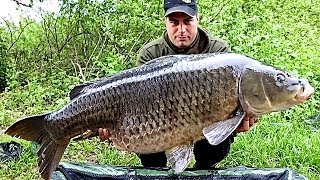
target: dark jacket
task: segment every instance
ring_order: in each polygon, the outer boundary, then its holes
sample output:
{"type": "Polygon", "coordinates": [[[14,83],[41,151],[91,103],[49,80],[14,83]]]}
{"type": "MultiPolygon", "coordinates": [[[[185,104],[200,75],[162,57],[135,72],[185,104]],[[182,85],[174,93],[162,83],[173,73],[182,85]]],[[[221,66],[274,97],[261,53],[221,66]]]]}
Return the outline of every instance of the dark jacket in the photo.
{"type": "Polygon", "coordinates": [[[163,34],[163,36],[153,41],[148,43],[140,49],[138,57],[137,66],[139,66],[151,60],[162,56],[178,54],[198,54],[205,53],[224,52],[228,52],[231,50],[230,49],[226,42],[216,37],[211,36],[210,34],[200,28],[198,28],[198,33],[194,42],[187,48],[182,50],[178,49],[171,43],[169,39],[166,30],[163,34]]]}

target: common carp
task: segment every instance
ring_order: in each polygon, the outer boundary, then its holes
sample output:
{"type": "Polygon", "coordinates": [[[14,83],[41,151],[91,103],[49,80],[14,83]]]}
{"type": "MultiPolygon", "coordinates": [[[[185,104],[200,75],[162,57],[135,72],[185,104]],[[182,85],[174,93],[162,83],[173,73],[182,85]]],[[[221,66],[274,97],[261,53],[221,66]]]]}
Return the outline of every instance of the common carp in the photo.
{"type": "Polygon", "coordinates": [[[143,154],[165,151],[174,171],[181,172],[185,169],[189,162],[193,151],[193,142],[205,138],[213,145],[218,144],[227,138],[238,126],[246,115],[250,117],[257,117],[272,112],[283,110],[304,102],[313,94],[314,90],[307,80],[298,78],[246,56],[234,53],[225,54],[174,55],[157,58],[140,67],[133,68],[105,78],[75,87],[70,94],[71,98],[70,102],[57,111],[25,118],[16,122],[7,129],[4,133],[31,141],[36,141],[41,145],[38,152],[38,158],[39,171],[43,179],[49,179],[59,162],[65,150],[71,139],[89,130],[95,131],[99,128],[107,128],[111,135],[110,139],[118,149],[143,154]]]}

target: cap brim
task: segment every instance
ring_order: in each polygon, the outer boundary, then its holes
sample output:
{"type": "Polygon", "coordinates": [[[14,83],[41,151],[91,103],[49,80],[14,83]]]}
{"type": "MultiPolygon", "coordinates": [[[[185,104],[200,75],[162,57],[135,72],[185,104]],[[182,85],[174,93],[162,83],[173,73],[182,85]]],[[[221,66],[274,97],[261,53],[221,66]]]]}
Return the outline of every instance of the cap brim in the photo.
{"type": "Polygon", "coordinates": [[[172,13],[177,12],[182,12],[190,16],[195,16],[196,14],[196,10],[193,9],[187,6],[175,6],[177,7],[173,7],[169,9],[165,12],[165,16],[167,16],[172,13]]]}

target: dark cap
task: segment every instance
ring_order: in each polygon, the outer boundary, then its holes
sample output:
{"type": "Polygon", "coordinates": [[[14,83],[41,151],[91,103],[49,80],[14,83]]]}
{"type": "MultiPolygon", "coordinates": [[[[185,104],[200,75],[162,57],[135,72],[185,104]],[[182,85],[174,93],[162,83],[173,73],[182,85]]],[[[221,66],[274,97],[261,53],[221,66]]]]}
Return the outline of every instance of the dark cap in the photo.
{"type": "Polygon", "coordinates": [[[196,0],[164,0],[164,6],[165,16],[167,16],[172,13],[175,12],[182,12],[188,14],[189,16],[193,16],[197,14],[197,9],[196,0]]]}

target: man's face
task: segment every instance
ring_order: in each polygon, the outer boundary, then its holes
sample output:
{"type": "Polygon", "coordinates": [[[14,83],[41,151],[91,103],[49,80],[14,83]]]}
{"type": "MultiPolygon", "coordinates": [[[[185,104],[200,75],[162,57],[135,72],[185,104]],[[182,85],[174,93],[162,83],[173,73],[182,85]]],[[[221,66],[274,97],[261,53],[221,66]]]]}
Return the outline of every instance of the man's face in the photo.
{"type": "Polygon", "coordinates": [[[187,47],[194,41],[197,34],[198,23],[199,21],[197,16],[190,16],[184,13],[180,12],[170,13],[166,18],[165,16],[165,22],[168,34],[170,40],[176,47],[181,48],[185,48],[187,47]]]}

